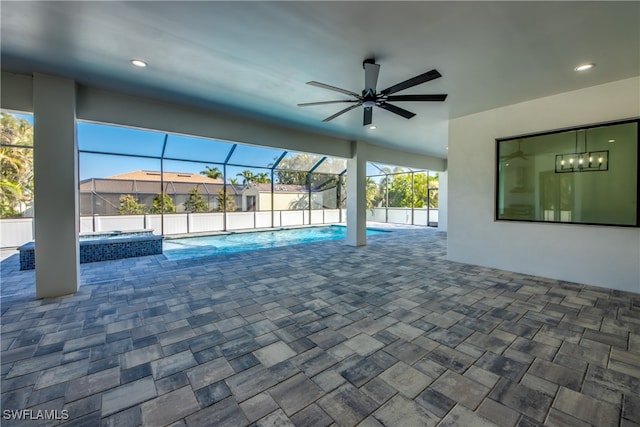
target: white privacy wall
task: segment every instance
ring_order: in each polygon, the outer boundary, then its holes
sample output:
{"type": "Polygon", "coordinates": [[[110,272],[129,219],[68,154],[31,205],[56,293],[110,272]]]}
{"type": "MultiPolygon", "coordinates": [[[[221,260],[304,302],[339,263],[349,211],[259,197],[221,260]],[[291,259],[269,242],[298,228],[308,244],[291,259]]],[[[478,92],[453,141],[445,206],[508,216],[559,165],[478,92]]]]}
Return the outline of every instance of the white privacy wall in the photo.
{"type": "Polygon", "coordinates": [[[640,77],[619,81],[512,105],[451,120],[449,128],[448,193],[448,258],[451,260],[568,281],[640,293],[640,229],[636,228],[494,221],[495,189],[495,139],[500,138],[595,123],[640,117],[640,77]]]}

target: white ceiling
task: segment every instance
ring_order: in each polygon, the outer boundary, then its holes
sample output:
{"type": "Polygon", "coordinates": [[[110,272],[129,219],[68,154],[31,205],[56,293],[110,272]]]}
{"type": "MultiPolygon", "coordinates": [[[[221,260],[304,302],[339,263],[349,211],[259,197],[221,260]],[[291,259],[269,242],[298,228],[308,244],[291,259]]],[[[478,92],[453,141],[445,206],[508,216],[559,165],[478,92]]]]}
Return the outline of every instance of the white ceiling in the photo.
{"type": "Polygon", "coordinates": [[[640,75],[640,2],[305,2],[154,2],[17,2],[1,1],[1,38],[2,70],[18,72],[43,72],[66,76],[83,84],[192,105],[235,110],[239,113],[343,137],[364,139],[379,145],[446,158],[448,119],[531,99],[640,75]],[[378,89],[387,87],[435,68],[444,76],[397,94],[449,93],[445,103],[396,103],[418,115],[409,120],[378,108],[374,112],[375,131],[362,126],[362,109],[355,109],[325,124],[321,120],[345,107],[339,104],[299,108],[296,103],[344,99],[341,94],[304,84],[314,80],[360,93],[365,83],[362,61],[372,55],[381,66],[378,89]],[[596,62],[596,67],[587,73],[577,74],[572,68],[583,62],[596,62]],[[128,62],[135,57],[147,61],[148,68],[135,68],[128,62]]]}

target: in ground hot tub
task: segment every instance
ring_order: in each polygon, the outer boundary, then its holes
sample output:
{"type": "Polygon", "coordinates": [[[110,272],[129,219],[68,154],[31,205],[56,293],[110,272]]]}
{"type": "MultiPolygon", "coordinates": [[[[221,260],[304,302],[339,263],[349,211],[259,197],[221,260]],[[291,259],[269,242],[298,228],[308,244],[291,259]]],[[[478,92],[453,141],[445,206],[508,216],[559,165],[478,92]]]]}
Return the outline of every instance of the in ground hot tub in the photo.
{"type": "MultiPolygon", "coordinates": [[[[117,231],[102,233],[82,234],[79,239],[80,263],[85,263],[162,254],[162,236],[154,235],[152,230],[135,230],[122,232],[117,231]]],[[[35,268],[35,242],[29,242],[19,247],[20,255],[20,270],[27,270],[35,268]]]]}

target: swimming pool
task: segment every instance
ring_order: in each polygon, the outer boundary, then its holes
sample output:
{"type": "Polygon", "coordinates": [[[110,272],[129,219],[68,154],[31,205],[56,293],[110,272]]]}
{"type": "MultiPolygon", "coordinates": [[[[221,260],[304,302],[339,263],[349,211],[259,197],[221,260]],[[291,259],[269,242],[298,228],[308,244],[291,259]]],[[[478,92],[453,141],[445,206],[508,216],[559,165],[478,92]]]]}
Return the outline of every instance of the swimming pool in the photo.
{"type": "MultiPolygon", "coordinates": [[[[340,226],[329,226],[327,227],[316,227],[244,233],[236,233],[224,235],[170,239],[165,240],[163,246],[163,253],[170,260],[177,260],[208,256],[219,254],[225,254],[307,243],[342,239],[346,238],[346,227],[340,226]]],[[[367,229],[367,235],[383,234],[388,232],[386,231],[367,229]]]]}

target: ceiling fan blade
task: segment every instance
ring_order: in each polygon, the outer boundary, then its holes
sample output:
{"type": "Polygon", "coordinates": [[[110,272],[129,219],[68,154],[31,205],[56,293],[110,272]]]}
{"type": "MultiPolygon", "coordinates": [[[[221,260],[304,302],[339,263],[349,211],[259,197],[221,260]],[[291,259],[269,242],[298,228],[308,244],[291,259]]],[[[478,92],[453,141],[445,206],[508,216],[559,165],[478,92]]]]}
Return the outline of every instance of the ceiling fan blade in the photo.
{"type": "Polygon", "coordinates": [[[360,96],[360,95],[354,92],[343,89],[315,81],[309,81],[311,82],[307,82],[307,84],[318,87],[330,90],[353,96],[357,98],[361,97],[360,96]]]}
{"type": "Polygon", "coordinates": [[[400,95],[390,96],[386,98],[386,101],[435,101],[442,102],[447,98],[447,94],[435,94],[433,95],[400,95]]]}
{"type": "Polygon", "coordinates": [[[365,107],[364,110],[363,122],[363,126],[366,126],[372,124],[372,112],[373,108],[371,107],[365,107]]]}
{"type": "Polygon", "coordinates": [[[438,78],[442,75],[436,70],[434,69],[425,73],[414,77],[405,81],[392,86],[380,92],[384,95],[389,95],[409,88],[429,81],[438,78]]]}
{"type": "Polygon", "coordinates": [[[391,104],[386,103],[382,103],[377,106],[399,115],[407,119],[409,119],[415,116],[415,113],[410,112],[406,110],[391,104]]]}
{"type": "Polygon", "coordinates": [[[333,101],[326,101],[316,102],[304,103],[296,104],[300,107],[310,106],[327,104],[340,103],[351,103],[360,102],[357,100],[337,100],[333,101]]]}
{"type": "Polygon", "coordinates": [[[510,160],[517,159],[519,158],[524,160],[528,160],[525,153],[523,151],[519,150],[514,152],[513,152],[501,157],[504,160],[510,160]]]}
{"type": "Polygon", "coordinates": [[[328,117],[323,120],[323,122],[327,122],[351,110],[360,106],[362,104],[360,103],[353,105],[342,110],[335,114],[328,117]]]}
{"type": "Polygon", "coordinates": [[[365,91],[371,89],[372,94],[375,94],[378,77],[379,74],[380,64],[364,63],[365,75],[365,91]]]}

